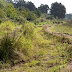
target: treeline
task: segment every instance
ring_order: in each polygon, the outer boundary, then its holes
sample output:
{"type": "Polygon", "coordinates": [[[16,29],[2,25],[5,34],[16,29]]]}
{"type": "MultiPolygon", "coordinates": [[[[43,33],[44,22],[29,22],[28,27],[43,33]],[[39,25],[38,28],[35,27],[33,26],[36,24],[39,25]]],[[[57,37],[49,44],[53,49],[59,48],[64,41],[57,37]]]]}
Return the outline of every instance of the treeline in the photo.
{"type": "Polygon", "coordinates": [[[43,4],[40,5],[40,7],[36,8],[36,6],[30,1],[27,2],[23,0],[14,0],[14,2],[11,0],[7,0],[8,2],[13,4],[15,8],[19,8],[22,7],[27,8],[31,11],[39,10],[43,13],[47,13],[47,11],[49,8],[49,7],[46,3],[45,5],[43,4]]]}
{"type": "Polygon", "coordinates": [[[13,0],[9,0],[7,1],[9,2],[10,1],[12,3],[13,3],[13,4],[15,8],[18,8],[22,6],[29,9],[31,11],[39,10],[43,13],[46,13],[47,14],[50,9],[50,13],[52,16],[53,14],[56,19],[56,17],[60,18],[64,18],[65,17],[66,9],[64,5],[60,3],[56,2],[55,2],[51,4],[51,8],[49,8],[49,6],[47,4],[43,5],[45,4],[41,4],[37,9],[35,6],[31,1],[26,2],[25,0],[14,0],[14,3],[11,1],[13,0]]]}
{"type": "Polygon", "coordinates": [[[0,23],[2,19],[3,19],[3,20],[8,18],[16,21],[19,21],[20,23],[26,21],[24,20],[32,21],[36,19],[37,18],[39,18],[43,15],[41,14],[46,14],[46,19],[51,19],[52,20],[54,18],[60,18],[58,19],[63,18],[65,17],[66,10],[64,6],[65,5],[63,5],[60,3],[55,2],[54,4],[53,2],[50,9],[49,7],[46,3],[45,5],[43,4],[40,5],[40,7],[36,8],[34,4],[30,1],[27,2],[23,0],[14,0],[14,2],[11,0],[1,0],[0,3],[0,23]],[[50,10],[50,14],[49,16],[47,12],[48,12],[49,9],[50,10]]]}

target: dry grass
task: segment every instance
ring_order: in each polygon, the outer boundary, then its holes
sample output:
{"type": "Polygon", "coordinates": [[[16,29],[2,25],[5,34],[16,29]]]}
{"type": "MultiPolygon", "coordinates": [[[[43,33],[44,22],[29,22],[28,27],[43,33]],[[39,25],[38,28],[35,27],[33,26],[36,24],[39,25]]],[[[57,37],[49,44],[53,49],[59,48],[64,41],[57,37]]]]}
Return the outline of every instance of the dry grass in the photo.
{"type": "MultiPolygon", "coordinates": [[[[44,31],[42,27],[38,27],[34,28],[33,25],[34,24],[29,23],[25,25],[23,25],[23,26],[21,30],[20,29],[20,34],[16,40],[15,43],[15,47],[18,52],[17,53],[23,56],[21,57],[22,59],[22,60],[26,63],[21,66],[16,65],[19,66],[15,68],[14,66],[12,70],[12,71],[10,70],[9,72],[11,71],[12,72],[24,72],[22,71],[29,72],[58,72],[62,69],[65,68],[66,65],[69,60],[70,62],[71,56],[72,58],[71,49],[72,45],[71,45],[67,43],[63,43],[60,41],[65,40],[66,40],[51,34],[44,31]]],[[[6,72],[8,71],[7,69],[6,72]]]]}

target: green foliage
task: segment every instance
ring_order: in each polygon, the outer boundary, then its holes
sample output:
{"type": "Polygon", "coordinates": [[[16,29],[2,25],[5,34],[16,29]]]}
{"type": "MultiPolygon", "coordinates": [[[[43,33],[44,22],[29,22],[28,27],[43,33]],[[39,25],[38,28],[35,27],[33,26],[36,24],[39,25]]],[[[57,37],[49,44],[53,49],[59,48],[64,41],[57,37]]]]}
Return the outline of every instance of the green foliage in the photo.
{"type": "Polygon", "coordinates": [[[39,8],[38,6],[38,11],[39,9],[42,13],[46,13],[47,15],[47,10],[49,9],[48,5],[44,4],[46,5],[41,4],[39,8]]]}
{"type": "Polygon", "coordinates": [[[68,55],[69,53],[69,57],[71,60],[72,56],[72,47],[69,47],[67,50],[68,55]]]}
{"type": "Polygon", "coordinates": [[[0,20],[0,24],[2,22],[1,18],[0,20]]]}
{"type": "Polygon", "coordinates": [[[0,9],[4,9],[8,3],[7,2],[6,0],[0,0],[0,9]]]}
{"type": "Polygon", "coordinates": [[[2,9],[4,7],[1,1],[0,2],[0,9],[2,9]]]}
{"type": "Polygon", "coordinates": [[[72,23],[69,22],[64,24],[58,24],[58,22],[54,22],[57,24],[55,25],[53,25],[51,29],[53,31],[59,32],[60,33],[64,33],[65,34],[66,33],[72,35],[72,26],[71,28],[72,24],[72,23]]]}
{"type": "Polygon", "coordinates": [[[39,24],[39,20],[34,20],[34,24],[37,25],[39,24]]]}
{"type": "Polygon", "coordinates": [[[54,20],[54,16],[52,15],[48,15],[46,18],[46,19],[53,20],[54,20]]]}
{"type": "Polygon", "coordinates": [[[31,11],[32,11],[36,10],[35,5],[30,1],[29,3],[29,0],[26,4],[26,8],[27,8],[31,11]]]}
{"type": "Polygon", "coordinates": [[[8,17],[12,19],[15,19],[17,15],[17,11],[15,9],[12,4],[8,4],[8,5],[5,10],[6,10],[7,16],[8,17]]]}
{"type": "Polygon", "coordinates": [[[38,18],[41,17],[42,13],[40,10],[37,10],[33,12],[37,15],[38,18]]]}
{"type": "Polygon", "coordinates": [[[24,11],[25,9],[25,7],[23,6],[21,6],[19,7],[18,8],[19,11],[24,11]]]}
{"type": "Polygon", "coordinates": [[[34,14],[31,10],[30,12],[29,9],[25,8],[23,12],[23,10],[17,10],[19,11],[18,15],[20,15],[25,18],[29,21],[32,21],[36,19],[37,18],[35,12],[34,14]]]}
{"type": "MultiPolygon", "coordinates": [[[[7,16],[9,20],[9,19],[12,20],[12,21],[5,21],[3,24],[2,19],[1,20],[2,23],[0,25],[0,61],[1,59],[0,64],[0,68],[3,62],[6,62],[6,64],[12,62],[10,61],[14,61],[14,63],[15,63],[19,62],[18,63],[22,62],[23,61],[28,63],[25,63],[20,69],[20,65],[19,67],[19,68],[14,70],[14,72],[30,71],[43,72],[41,71],[48,72],[54,71],[52,72],[58,71],[62,68],[63,64],[66,64],[68,60],[69,61],[72,56],[72,46],[70,44],[70,40],[64,37],[59,37],[49,33],[45,32],[41,26],[40,27],[34,26],[40,24],[38,25],[50,24],[50,25],[54,22],[55,24],[55,21],[53,21],[54,17],[51,15],[46,14],[48,9],[45,8],[49,8],[48,7],[47,5],[40,5],[43,7],[41,8],[45,14],[40,13],[42,12],[40,10],[34,11],[30,11],[24,7],[25,6],[27,6],[24,4],[26,4],[24,0],[19,0],[19,1],[16,6],[18,7],[18,6],[20,7],[15,9],[12,4],[8,3],[6,8],[4,2],[3,4],[2,2],[3,6],[1,5],[0,12],[0,14],[1,12],[0,17],[3,18],[7,16]],[[16,22],[19,24],[23,24],[21,28],[19,27],[17,27],[16,22]],[[17,55],[21,56],[15,60],[15,56],[19,56],[17,55]],[[34,24],[29,22],[29,21],[33,21],[34,23],[34,24]],[[17,62],[19,61],[17,60],[23,60],[21,61],[17,62]],[[47,10],[44,10],[42,9],[46,9],[47,10]],[[16,23],[12,22],[13,21],[16,21],[14,22],[16,23]],[[19,6],[23,6],[23,7],[21,7],[19,6]],[[4,9],[1,8],[3,7],[4,9]],[[6,33],[11,33],[9,34],[6,33]],[[16,55],[14,54],[17,53],[16,55]],[[40,15],[42,14],[42,16],[40,15]],[[38,20],[37,18],[38,16],[38,20]],[[40,17],[42,18],[39,18],[40,17]]],[[[31,5],[34,5],[30,2],[27,4],[29,4],[28,7],[30,10],[34,10],[35,8],[31,5]],[[29,6],[32,6],[32,8],[29,8],[29,6]]],[[[57,25],[59,25],[58,30],[60,29],[61,25],[59,24],[57,25]]],[[[56,20],[56,24],[61,22],[56,20]]],[[[69,27],[67,30],[68,30],[71,28],[69,27]]],[[[66,30],[66,29],[68,26],[64,29],[66,30]]],[[[61,30],[63,29],[65,28],[61,28],[61,30]]],[[[70,23],[72,23],[71,21],[70,23]]],[[[19,65],[21,64],[17,64],[19,65]]]]}
{"type": "Polygon", "coordinates": [[[19,24],[23,24],[27,22],[26,18],[22,17],[23,16],[18,16],[16,19],[17,22],[19,22],[19,24]]]}
{"type": "Polygon", "coordinates": [[[6,35],[1,39],[0,46],[1,44],[0,49],[0,60],[4,61],[5,63],[8,59],[9,60],[13,57],[14,49],[13,45],[14,41],[14,40],[7,35],[6,35]]]}
{"type": "Polygon", "coordinates": [[[39,61],[35,60],[32,60],[29,64],[30,67],[34,66],[39,65],[39,61]]]}
{"type": "Polygon", "coordinates": [[[0,18],[5,18],[6,16],[5,9],[7,2],[4,0],[0,0],[0,18]]]}
{"type": "Polygon", "coordinates": [[[37,10],[36,9],[36,8],[34,4],[30,1],[26,2],[25,0],[20,0],[16,2],[15,0],[14,6],[17,7],[17,8],[22,6],[29,9],[31,11],[37,10]]]}
{"type": "Polygon", "coordinates": [[[0,11],[0,18],[5,18],[6,14],[1,8],[0,11]]]}
{"type": "Polygon", "coordinates": [[[28,21],[32,21],[36,19],[36,15],[32,12],[28,12],[28,16],[27,19],[28,21]]]}
{"type": "MultiPolygon", "coordinates": [[[[17,50],[23,53],[26,57],[27,59],[28,55],[30,57],[32,57],[33,49],[32,41],[34,37],[34,30],[33,32],[34,29],[32,24],[30,23],[27,23],[23,24],[23,25],[21,29],[21,33],[19,37],[17,39],[14,46],[17,46],[14,48],[17,48],[17,50]]],[[[25,59],[24,58],[24,60],[25,60],[25,59]]]]}
{"type": "Polygon", "coordinates": [[[32,37],[30,36],[32,36],[34,31],[32,30],[34,29],[33,25],[29,23],[30,24],[26,23],[28,24],[23,24],[22,28],[23,32],[23,35],[27,37],[28,36],[32,37]]]}
{"type": "Polygon", "coordinates": [[[25,10],[21,12],[23,17],[27,18],[28,16],[28,12],[30,12],[26,7],[25,10]]]}
{"type": "MultiPolygon", "coordinates": [[[[17,26],[18,25],[11,21],[6,21],[0,24],[0,36],[2,36],[6,34],[7,33],[9,33],[14,30],[17,26]]],[[[1,21],[2,21],[2,20],[1,19],[1,21]]]]}
{"type": "Polygon", "coordinates": [[[51,15],[54,15],[55,19],[57,15],[58,18],[64,18],[65,16],[66,10],[65,6],[60,3],[55,2],[51,4],[51,15]]]}

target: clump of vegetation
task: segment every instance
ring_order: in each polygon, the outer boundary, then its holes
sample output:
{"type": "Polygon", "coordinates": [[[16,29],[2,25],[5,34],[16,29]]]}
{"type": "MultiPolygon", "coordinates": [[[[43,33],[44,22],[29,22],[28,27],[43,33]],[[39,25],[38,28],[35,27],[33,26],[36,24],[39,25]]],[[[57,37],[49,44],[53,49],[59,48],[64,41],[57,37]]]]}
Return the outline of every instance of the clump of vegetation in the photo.
{"type": "Polygon", "coordinates": [[[27,22],[26,18],[22,17],[23,16],[18,16],[16,19],[17,22],[19,22],[19,24],[23,24],[27,22]]]}
{"type": "Polygon", "coordinates": [[[34,24],[37,25],[39,25],[39,20],[34,20],[34,24]]]}
{"type": "Polygon", "coordinates": [[[30,12],[28,12],[28,16],[27,19],[28,21],[32,21],[36,19],[36,15],[34,13],[30,12]]]}
{"type": "Polygon", "coordinates": [[[2,22],[1,18],[0,20],[0,24],[2,22]]]}
{"type": "Polygon", "coordinates": [[[1,36],[7,34],[5,33],[9,33],[15,29],[18,25],[11,21],[6,21],[0,24],[0,34],[1,36]]]}
{"type": "Polygon", "coordinates": [[[46,19],[53,20],[55,19],[53,15],[48,15],[46,18],[46,19]]]}
{"type": "Polygon", "coordinates": [[[9,37],[10,36],[6,35],[1,39],[0,44],[0,60],[6,62],[7,62],[7,61],[12,59],[14,55],[14,46],[13,48],[14,39],[9,37]]]}

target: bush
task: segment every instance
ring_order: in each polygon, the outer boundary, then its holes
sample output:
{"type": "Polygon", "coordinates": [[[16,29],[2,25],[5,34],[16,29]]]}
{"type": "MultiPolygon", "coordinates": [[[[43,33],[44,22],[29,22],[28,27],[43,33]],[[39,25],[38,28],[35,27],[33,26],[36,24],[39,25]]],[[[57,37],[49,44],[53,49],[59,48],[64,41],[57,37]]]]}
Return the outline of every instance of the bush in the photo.
{"type": "Polygon", "coordinates": [[[15,20],[17,16],[17,12],[13,6],[12,4],[8,4],[8,5],[5,10],[6,11],[7,17],[11,18],[11,19],[15,20]]]}
{"type": "Polygon", "coordinates": [[[1,9],[0,10],[0,18],[5,18],[5,14],[6,15],[4,11],[1,9]]]}
{"type": "Polygon", "coordinates": [[[48,15],[46,18],[46,19],[53,20],[54,18],[54,16],[52,15],[48,15]]]}
{"type": "Polygon", "coordinates": [[[44,18],[40,18],[39,21],[41,22],[45,22],[45,19],[44,18]]]}
{"type": "Polygon", "coordinates": [[[38,10],[34,11],[34,12],[38,18],[41,17],[42,13],[40,10],[38,10]]]}
{"type": "Polygon", "coordinates": [[[16,21],[20,22],[18,23],[21,24],[26,23],[26,21],[27,21],[24,17],[20,16],[16,18],[16,21]]]}
{"type": "Polygon", "coordinates": [[[2,22],[1,18],[0,20],[0,24],[2,22]]]}
{"type": "Polygon", "coordinates": [[[8,59],[9,60],[13,57],[14,49],[13,45],[14,41],[13,39],[8,36],[8,34],[4,36],[1,40],[0,45],[1,43],[0,48],[0,60],[4,61],[5,63],[8,59]]]}
{"type": "Polygon", "coordinates": [[[31,38],[31,34],[32,35],[34,31],[32,30],[34,29],[32,24],[28,23],[30,24],[23,24],[23,26],[22,27],[24,36],[30,36],[31,38]]]}
{"type": "Polygon", "coordinates": [[[27,19],[28,21],[32,21],[36,19],[36,15],[32,12],[28,12],[28,16],[27,19]]]}
{"type": "Polygon", "coordinates": [[[38,25],[39,23],[38,19],[37,21],[36,19],[34,22],[35,25],[38,25]]]}

